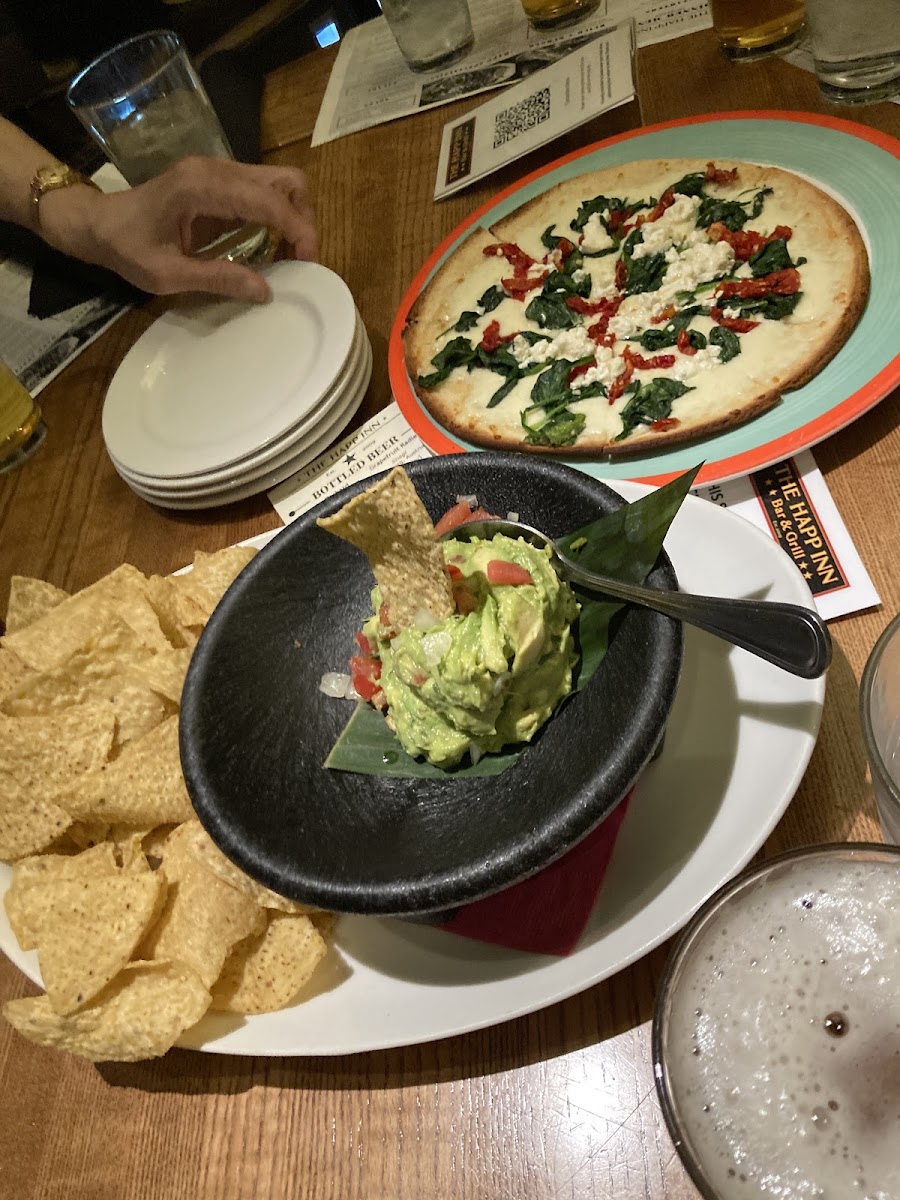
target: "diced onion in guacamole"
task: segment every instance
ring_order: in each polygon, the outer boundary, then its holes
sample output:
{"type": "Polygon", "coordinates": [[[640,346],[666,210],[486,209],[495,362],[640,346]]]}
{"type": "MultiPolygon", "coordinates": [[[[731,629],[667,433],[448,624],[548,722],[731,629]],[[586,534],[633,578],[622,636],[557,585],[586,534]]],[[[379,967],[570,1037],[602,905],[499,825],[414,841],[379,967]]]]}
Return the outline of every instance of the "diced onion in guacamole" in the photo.
{"type": "Polygon", "coordinates": [[[508,744],[529,741],[572,687],[572,671],[576,658],[572,629],[579,607],[568,585],[557,575],[547,550],[499,534],[489,540],[445,541],[441,544],[456,585],[469,593],[461,610],[423,630],[417,623],[398,633],[379,624],[380,589],[372,592],[373,615],[363,629],[382,665],[380,681],[387,702],[389,719],[406,752],[441,767],[452,767],[468,753],[473,761],[508,744]],[[489,584],[487,564],[500,558],[527,570],[532,583],[489,584]]]}

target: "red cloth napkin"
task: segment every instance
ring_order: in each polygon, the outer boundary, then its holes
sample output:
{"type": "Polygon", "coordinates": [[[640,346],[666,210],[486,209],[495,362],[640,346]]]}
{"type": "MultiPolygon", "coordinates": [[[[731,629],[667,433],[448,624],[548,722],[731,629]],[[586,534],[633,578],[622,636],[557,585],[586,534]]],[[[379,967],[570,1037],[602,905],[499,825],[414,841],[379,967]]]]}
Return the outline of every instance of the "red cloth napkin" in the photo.
{"type": "Polygon", "coordinates": [[[608,817],[569,852],[539,873],[505,890],[460,908],[453,918],[439,928],[467,937],[519,950],[562,956],[568,955],[575,947],[591,914],[611,859],[631,795],[630,791],[608,817]]]}

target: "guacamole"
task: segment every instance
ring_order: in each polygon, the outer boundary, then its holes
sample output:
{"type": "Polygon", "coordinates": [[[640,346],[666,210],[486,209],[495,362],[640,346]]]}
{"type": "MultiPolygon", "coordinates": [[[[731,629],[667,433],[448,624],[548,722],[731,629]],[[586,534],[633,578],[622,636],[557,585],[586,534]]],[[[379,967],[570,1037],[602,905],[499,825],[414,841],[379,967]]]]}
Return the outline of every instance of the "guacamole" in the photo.
{"type": "Polygon", "coordinates": [[[499,534],[490,540],[445,541],[441,544],[454,589],[457,612],[439,621],[423,611],[415,623],[398,632],[392,627],[378,587],[371,593],[375,615],[367,621],[363,631],[381,665],[380,683],[388,709],[387,718],[405,750],[413,757],[423,756],[438,767],[453,767],[468,751],[473,759],[512,743],[528,741],[572,688],[572,670],[576,657],[571,627],[578,614],[578,605],[568,585],[556,573],[547,550],[499,534]]]}

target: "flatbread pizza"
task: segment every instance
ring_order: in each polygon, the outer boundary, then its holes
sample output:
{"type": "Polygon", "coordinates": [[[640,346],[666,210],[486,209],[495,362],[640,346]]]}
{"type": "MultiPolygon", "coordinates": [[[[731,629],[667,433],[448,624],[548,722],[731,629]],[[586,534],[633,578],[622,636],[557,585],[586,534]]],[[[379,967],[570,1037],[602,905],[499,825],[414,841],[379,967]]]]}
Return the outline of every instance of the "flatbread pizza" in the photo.
{"type": "Polygon", "coordinates": [[[428,411],[450,432],[477,445],[582,457],[644,453],[731,429],[768,410],[819,372],[846,342],[863,311],[869,288],[868,257],[857,225],[840,203],[806,179],[782,169],[743,162],[672,159],[633,162],[568,179],[533,199],[488,229],[478,227],[442,263],[413,305],[404,335],[407,366],[415,391],[428,411]]]}

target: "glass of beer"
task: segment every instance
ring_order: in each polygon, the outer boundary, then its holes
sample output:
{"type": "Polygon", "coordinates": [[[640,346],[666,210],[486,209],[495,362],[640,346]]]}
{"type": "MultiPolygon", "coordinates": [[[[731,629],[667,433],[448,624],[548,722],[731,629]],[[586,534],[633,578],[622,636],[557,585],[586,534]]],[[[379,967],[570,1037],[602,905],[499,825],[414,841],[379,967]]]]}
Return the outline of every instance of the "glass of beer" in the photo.
{"type": "Polygon", "coordinates": [[[43,442],[46,432],[40,408],[10,368],[0,360],[0,474],[22,465],[43,442]]]}
{"type": "Polygon", "coordinates": [[[705,1200],[734,1200],[839,1198],[843,1200],[896,1200],[900,1193],[900,847],[845,842],[792,851],[752,868],[715,894],[688,925],[667,965],[654,1016],[653,1053],[657,1089],[668,1128],[684,1165],[705,1200]]]}
{"type": "Polygon", "coordinates": [[[600,0],[521,0],[523,9],[532,26],[537,29],[556,29],[577,22],[597,8],[600,0]]]}
{"type": "MultiPolygon", "coordinates": [[[[234,158],[226,135],[178,34],[162,30],[135,36],[105,52],[74,77],[66,93],[69,106],[131,186],[137,186],[151,179],[179,160],[189,155],[234,158]]],[[[268,231],[257,223],[224,230],[218,224],[196,238],[205,256],[251,259],[268,243],[268,231]]]]}
{"type": "Polygon", "coordinates": [[[722,51],[731,60],[749,61],[787,50],[800,42],[805,30],[805,0],[711,0],[713,27],[719,38],[722,51]]]}

